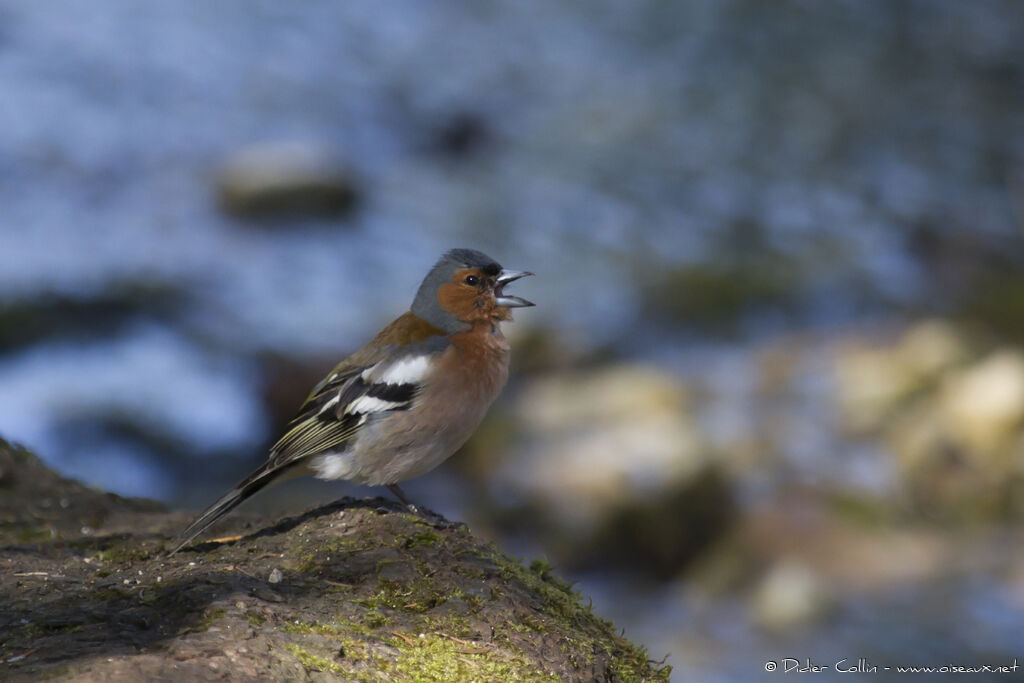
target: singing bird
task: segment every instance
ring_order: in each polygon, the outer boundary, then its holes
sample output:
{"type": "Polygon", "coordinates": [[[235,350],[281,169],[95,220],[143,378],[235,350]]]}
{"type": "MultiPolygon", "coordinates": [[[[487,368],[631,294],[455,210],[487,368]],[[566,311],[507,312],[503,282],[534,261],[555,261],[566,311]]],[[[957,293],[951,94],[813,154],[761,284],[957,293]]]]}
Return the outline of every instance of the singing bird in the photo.
{"type": "Polygon", "coordinates": [[[461,248],[446,252],[423,279],[409,310],[383,329],[371,342],[338,364],[313,390],[272,450],[267,461],[211,505],[182,532],[176,552],[256,492],[275,482],[310,474],[325,480],[343,479],[366,485],[384,485],[407,506],[414,509],[398,484],[428,472],[444,461],[468,440],[507,380],[510,350],[499,324],[511,319],[511,308],[534,306],[530,301],[504,293],[506,284],[533,273],[503,269],[496,261],[479,251],[461,248]]]}

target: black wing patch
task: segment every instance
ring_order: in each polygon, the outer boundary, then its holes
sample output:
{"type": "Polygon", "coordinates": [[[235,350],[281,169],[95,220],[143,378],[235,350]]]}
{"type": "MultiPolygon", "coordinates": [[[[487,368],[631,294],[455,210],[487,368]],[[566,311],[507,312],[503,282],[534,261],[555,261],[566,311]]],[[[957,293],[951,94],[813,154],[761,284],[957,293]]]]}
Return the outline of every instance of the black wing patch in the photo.
{"type": "Polygon", "coordinates": [[[409,383],[402,384],[376,384],[369,386],[366,394],[367,396],[398,404],[406,404],[394,409],[407,409],[409,404],[415,396],[418,390],[418,385],[409,383]]]}
{"type": "Polygon", "coordinates": [[[318,385],[272,450],[275,465],[280,466],[314,455],[339,449],[355,435],[369,415],[409,409],[420,388],[419,384],[407,383],[398,384],[368,383],[363,377],[365,366],[343,373],[335,373],[318,385]]]}

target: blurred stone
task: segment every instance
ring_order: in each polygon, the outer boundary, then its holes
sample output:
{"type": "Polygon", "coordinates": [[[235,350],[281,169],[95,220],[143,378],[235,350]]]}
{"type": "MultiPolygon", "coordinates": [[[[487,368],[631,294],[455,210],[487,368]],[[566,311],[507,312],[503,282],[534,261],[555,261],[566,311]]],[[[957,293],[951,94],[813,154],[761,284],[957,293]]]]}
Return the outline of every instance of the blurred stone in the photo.
{"type": "Polygon", "coordinates": [[[926,468],[948,444],[947,433],[933,401],[920,401],[901,413],[894,419],[884,435],[885,442],[896,457],[901,469],[905,472],[914,472],[926,468]]]}
{"type": "Polygon", "coordinates": [[[890,350],[858,347],[843,349],[836,360],[837,398],[842,426],[847,431],[854,434],[866,434],[878,430],[890,416],[895,405],[910,394],[917,384],[917,376],[900,355],[890,350]]]}
{"type": "Polygon", "coordinates": [[[755,591],[752,606],[753,619],[760,627],[773,631],[789,630],[814,623],[824,616],[831,604],[831,600],[817,575],[806,565],[790,560],[782,560],[769,571],[755,591]]]}
{"type": "Polygon", "coordinates": [[[946,424],[938,411],[934,400],[928,399],[917,403],[908,409],[900,412],[885,432],[885,441],[895,456],[899,472],[899,497],[892,502],[917,517],[938,521],[949,521],[988,517],[992,514],[998,515],[997,492],[1002,486],[991,474],[971,465],[949,435],[946,424]]]}
{"type": "Polygon", "coordinates": [[[514,351],[512,358],[512,378],[521,377],[526,374],[548,373],[554,371],[567,371],[575,367],[609,361],[612,357],[613,351],[609,348],[595,345],[583,331],[573,331],[561,329],[556,332],[550,329],[516,321],[516,325],[509,326],[505,333],[514,351]]]}
{"type": "Polygon", "coordinates": [[[220,170],[216,183],[220,203],[227,212],[244,217],[267,217],[299,215],[334,217],[347,215],[355,207],[360,195],[352,173],[333,150],[317,144],[297,142],[278,142],[255,145],[237,152],[220,170]]]}
{"type": "Polygon", "coordinates": [[[882,433],[883,440],[896,457],[901,477],[900,505],[916,514],[933,520],[956,521],[1016,518],[1023,502],[1024,464],[1018,456],[1024,443],[1024,353],[1003,349],[967,367],[946,372],[936,382],[926,385],[907,404],[894,411],[882,433]]]}
{"type": "Polygon", "coordinates": [[[561,556],[559,560],[578,566],[594,563],[604,564],[627,555],[634,565],[647,563],[653,573],[670,576],[720,532],[731,516],[733,505],[725,477],[704,447],[689,413],[687,392],[681,382],[654,366],[622,365],[614,367],[552,376],[530,382],[520,394],[515,414],[521,441],[514,449],[515,456],[498,475],[503,487],[529,511],[552,552],[561,556]]]}
{"type": "Polygon", "coordinates": [[[59,292],[37,293],[34,297],[14,300],[0,298],[0,353],[52,338],[87,340],[116,336],[129,326],[143,320],[169,320],[178,315],[187,302],[187,295],[175,285],[157,281],[111,281],[93,291],[88,289],[70,294],[59,292]]]}
{"type": "Polygon", "coordinates": [[[725,334],[734,333],[743,317],[754,312],[762,313],[766,310],[792,310],[800,280],[792,263],[768,252],[759,254],[756,261],[700,263],[678,267],[656,275],[646,288],[643,299],[648,315],[672,323],[678,323],[710,333],[725,334]]]}
{"type": "Polygon", "coordinates": [[[654,368],[639,366],[619,366],[608,369],[538,380],[526,388],[520,396],[519,416],[537,445],[529,468],[519,468],[515,481],[557,508],[561,519],[586,526],[605,505],[625,502],[636,496],[658,495],[677,481],[690,477],[707,462],[687,412],[687,395],[681,384],[654,368]],[[567,501],[566,489],[581,497],[580,501],[567,501]]]}
{"type": "Polygon", "coordinates": [[[792,381],[805,357],[807,350],[795,340],[787,339],[785,343],[771,344],[757,354],[757,396],[767,398],[783,394],[792,388],[792,381]]]}
{"type": "Polygon", "coordinates": [[[950,322],[939,320],[927,320],[911,326],[903,335],[900,342],[899,353],[908,365],[921,380],[927,380],[946,370],[963,362],[968,356],[967,346],[962,336],[950,322]]]}
{"type": "Polygon", "coordinates": [[[940,397],[940,413],[952,437],[972,455],[988,460],[994,455],[1004,451],[1019,435],[1024,422],[1024,353],[1015,349],[997,351],[980,362],[948,377],[942,385],[940,397]]]}
{"type": "Polygon", "coordinates": [[[961,336],[951,324],[943,321],[929,320],[911,326],[895,344],[875,346],[857,346],[841,350],[836,361],[837,381],[837,397],[843,427],[852,434],[865,434],[875,432],[894,416],[894,410],[914,393],[935,381],[945,371],[963,362],[967,355],[966,345],[961,336]]]}
{"type": "Polygon", "coordinates": [[[478,152],[492,140],[493,135],[487,122],[483,117],[475,113],[467,111],[462,111],[454,114],[441,121],[433,132],[433,139],[430,147],[445,156],[454,159],[461,159],[469,157],[478,152]]]}
{"type": "MultiPolygon", "coordinates": [[[[1024,279],[1017,249],[994,249],[990,247],[983,253],[966,254],[963,245],[959,244],[954,257],[960,269],[960,280],[948,287],[952,308],[958,316],[981,325],[999,338],[1024,344],[1024,279]]],[[[960,232],[960,236],[970,239],[967,232],[960,232]]]]}
{"type": "Polygon", "coordinates": [[[981,361],[967,364],[974,352],[964,335],[949,322],[930,320],[910,326],[896,342],[843,350],[837,358],[837,390],[842,424],[850,433],[879,437],[895,458],[899,475],[899,507],[919,517],[947,521],[1012,517],[1021,505],[1019,452],[1024,440],[1024,354],[1016,350],[1002,350],[981,361]]]}
{"type": "MultiPolygon", "coordinates": [[[[901,525],[894,517],[869,521],[836,514],[833,501],[811,488],[788,489],[777,498],[751,508],[737,524],[727,543],[716,545],[715,554],[733,555],[709,564],[709,569],[719,571],[723,563],[739,565],[730,572],[740,576],[728,585],[736,591],[746,585],[765,587],[769,569],[795,565],[806,570],[827,587],[829,594],[846,598],[855,594],[887,592],[899,587],[919,585],[933,580],[962,561],[970,561],[962,555],[964,535],[957,536],[949,527],[937,525],[901,525]]],[[[701,576],[702,583],[712,580],[701,576]]]]}

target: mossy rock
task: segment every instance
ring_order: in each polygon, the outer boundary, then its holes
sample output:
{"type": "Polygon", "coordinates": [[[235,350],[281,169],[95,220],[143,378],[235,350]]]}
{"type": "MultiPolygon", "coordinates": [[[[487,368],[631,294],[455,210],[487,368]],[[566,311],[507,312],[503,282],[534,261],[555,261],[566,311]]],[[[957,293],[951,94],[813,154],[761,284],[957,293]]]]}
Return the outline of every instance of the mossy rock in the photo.
{"type": "Polygon", "coordinates": [[[729,335],[736,333],[744,316],[761,310],[790,314],[797,309],[798,282],[792,268],[783,263],[769,263],[758,265],[742,262],[688,264],[668,271],[645,287],[643,297],[645,312],[653,318],[674,325],[681,325],[707,333],[729,335]]]}
{"type": "Polygon", "coordinates": [[[187,294],[173,284],[141,281],[121,281],[109,283],[99,291],[71,294],[56,291],[44,292],[30,299],[0,297],[0,352],[24,348],[51,338],[86,340],[116,336],[129,326],[141,320],[164,320],[175,317],[187,301],[187,294]]]}
{"type": "Polygon", "coordinates": [[[0,483],[25,483],[5,488],[1,504],[0,596],[5,606],[0,622],[0,673],[5,680],[354,680],[358,681],[545,680],[668,680],[669,667],[650,662],[645,651],[620,635],[542,562],[527,567],[473,536],[467,528],[436,517],[419,517],[384,499],[345,499],[267,527],[238,515],[226,523],[233,539],[202,543],[168,557],[174,534],[188,519],[187,513],[163,511],[153,502],[124,499],[87,488],[51,473],[32,454],[0,442],[0,483]]]}

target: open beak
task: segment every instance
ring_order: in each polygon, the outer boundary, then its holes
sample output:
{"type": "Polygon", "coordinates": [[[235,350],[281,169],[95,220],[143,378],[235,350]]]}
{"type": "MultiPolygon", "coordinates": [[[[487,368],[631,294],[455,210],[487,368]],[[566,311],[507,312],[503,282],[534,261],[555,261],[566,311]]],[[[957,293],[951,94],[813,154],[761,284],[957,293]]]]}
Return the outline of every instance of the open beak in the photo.
{"type": "Polygon", "coordinates": [[[503,270],[499,274],[497,278],[497,284],[495,291],[496,302],[498,306],[510,308],[535,306],[535,304],[520,297],[504,294],[503,291],[504,286],[509,283],[524,277],[533,275],[533,273],[525,271],[503,270]]]}

